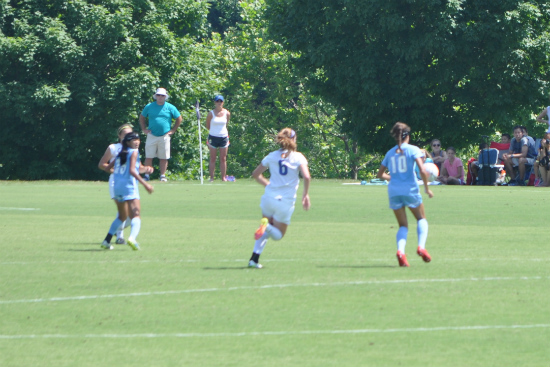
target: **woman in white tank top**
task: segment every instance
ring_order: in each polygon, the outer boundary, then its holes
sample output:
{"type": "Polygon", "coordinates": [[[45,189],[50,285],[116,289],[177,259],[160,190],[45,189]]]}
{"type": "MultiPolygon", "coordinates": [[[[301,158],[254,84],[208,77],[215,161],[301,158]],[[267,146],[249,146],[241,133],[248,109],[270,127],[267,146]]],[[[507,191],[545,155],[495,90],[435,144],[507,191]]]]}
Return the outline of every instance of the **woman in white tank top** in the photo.
{"type": "Polygon", "coordinates": [[[220,95],[214,96],[215,108],[209,112],[206,121],[206,126],[209,131],[208,141],[208,145],[210,152],[209,168],[210,182],[213,182],[214,178],[216,160],[217,156],[217,151],[219,148],[220,154],[220,172],[222,181],[227,181],[227,155],[229,143],[229,139],[227,125],[230,119],[230,112],[223,108],[224,101],[224,97],[220,95]]]}

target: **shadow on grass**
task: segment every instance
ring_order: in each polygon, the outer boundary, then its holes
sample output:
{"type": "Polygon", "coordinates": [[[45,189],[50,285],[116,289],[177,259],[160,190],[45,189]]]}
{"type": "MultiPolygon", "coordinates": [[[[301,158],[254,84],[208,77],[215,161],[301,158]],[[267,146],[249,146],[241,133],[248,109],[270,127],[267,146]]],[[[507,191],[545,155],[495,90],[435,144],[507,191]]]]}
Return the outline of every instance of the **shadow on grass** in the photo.
{"type": "Polygon", "coordinates": [[[237,267],[204,267],[203,270],[236,270],[249,269],[249,267],[247,266],[239,266],[237,267]]]}
{"type": "Polygon", "coordinates": [[[65,251],[78,252],[109,252],[109,250],[101,249],[103,248],[100,248],[96,249],[70,249],[65,251]]]}
{"type": "Polygon", "coordinates": [[[318,268],[348,268],[352,269],[355,268],[359,269],[372,268],[395,268],[399,266],[397,265],[317,265],[318,268]]]}

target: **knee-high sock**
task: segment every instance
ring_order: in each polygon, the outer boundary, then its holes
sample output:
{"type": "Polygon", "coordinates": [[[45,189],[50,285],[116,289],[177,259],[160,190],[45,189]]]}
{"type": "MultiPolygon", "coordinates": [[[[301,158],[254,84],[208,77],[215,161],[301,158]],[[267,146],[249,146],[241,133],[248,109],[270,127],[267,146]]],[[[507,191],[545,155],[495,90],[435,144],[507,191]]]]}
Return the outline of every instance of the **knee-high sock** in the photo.
{"type": "Polygon", "coordinates": [[[124,221],[122,225],[116,232],[116,237],[119,238],[123,238],[123,230],[129,226],[130,226],[131,222],[131,220],[128,216],[125,221],[124,221]]]}
{"type": "Polygon", "coordinates": [[[114,235],[117,231],[121,227],[123,223],[119,218],[118,215],[117,217],[112,223],[108,233],[111,235],[114,235]]]}
{"type": "Polygon", "coordinates": [[[269,234],[266,232],[264,232],[264,233],[259,239],[255,241],[255,244],[253,252],[257,254],[261,254],[264,249],[268,239],[269,234]]]}
{"type": "Polygon", "coordinates": [[[407,241],[408,229],[407,227],[400,227],[398,231],[396,236],[397,246],[398,251],[401,251],[404,255],[405,251],[406,241],[407,241]]]}
{"type": "Polygon", "coordinates": [[[141,224],[141,220],[140,217],[136,217],[131,219],[131,230],[129,238],[130,240],[135,241],[140,231],[141,224]]]}
{"type": "Polygon", "coordinates": [[[276,241],[282,239],[283,235],[281,231],[277,228],[274,226],[270,224],[268,224],[266,228],[266,231],[269,235],[269,237],[276,241]]]}
{"type": "Polygon", "coordinates": [[[422,249],[426,248],[425,247],[426,242],[428,233],[428,223],[426,219],[425,218],[420,220],[417,223],[417,224],[418,246],[422,249]]]}

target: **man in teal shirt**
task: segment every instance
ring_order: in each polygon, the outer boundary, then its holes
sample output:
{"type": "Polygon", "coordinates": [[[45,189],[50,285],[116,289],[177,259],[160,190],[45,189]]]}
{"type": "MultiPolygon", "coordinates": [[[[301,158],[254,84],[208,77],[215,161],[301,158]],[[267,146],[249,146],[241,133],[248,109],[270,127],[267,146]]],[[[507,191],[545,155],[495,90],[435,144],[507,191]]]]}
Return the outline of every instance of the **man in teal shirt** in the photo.
{"type": "MultiPolygon", "coordinates": [[[[181,115],[177,108],[166,101],[169,97],[165,88],[158,88],[153,96],[154,102],[147,104],[140,115],[139,120],[142,130],[147,136],[145,148],[145,154],[146,158],[144,164],[146,166],[152,166],[153,158],[159,158],[160,181],[167,182],[165,174],[170,156],[170,136],[175,133],[182,121],[181,115]],[[172,120],[175,120],[174,126],[172,128],[172,120]],[[148,125],[145,123],[148,118],[148,125]]],[[[148,174],[144,179],[149,180],[148,174]]]]}

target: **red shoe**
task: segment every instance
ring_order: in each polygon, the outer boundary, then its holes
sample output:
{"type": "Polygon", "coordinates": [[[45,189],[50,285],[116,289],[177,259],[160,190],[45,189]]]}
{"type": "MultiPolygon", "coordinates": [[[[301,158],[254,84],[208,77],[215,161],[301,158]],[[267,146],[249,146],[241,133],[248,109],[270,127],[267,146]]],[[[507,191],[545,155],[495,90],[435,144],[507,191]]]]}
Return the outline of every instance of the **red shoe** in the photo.
{"type": "Polygon", "coordinates": [[[268,223],[268,219],[264,217],[265,218],[262,218],[260,227],[256,231],[254,236],[255,240],[258,240],[264,234],[268,223]]]}
{"type": "Polygon", "coordinates": [[[431,261],[431,257],[429,253],[425,249],[421,249],[419,246],[417,249],[417,254],[422,257],[423,261],[427,263],[431,261]]]}
{"type": "Polygon", "coordinates": [[[404,267],[409,267],[409,264],[407,260],[406,255],[401,252],[402,251],[397,251],[396,257],[397,257],[399,264],[399,266],[404,267]]]}

